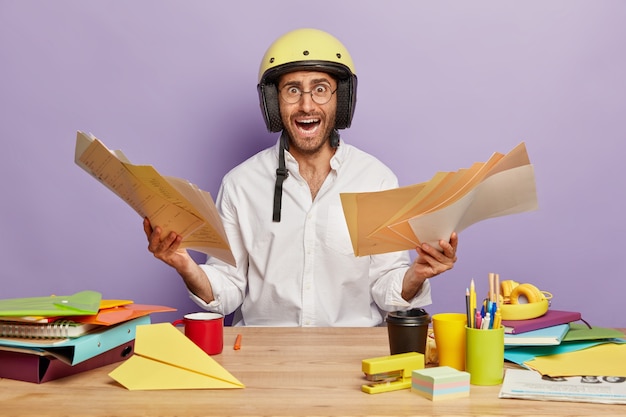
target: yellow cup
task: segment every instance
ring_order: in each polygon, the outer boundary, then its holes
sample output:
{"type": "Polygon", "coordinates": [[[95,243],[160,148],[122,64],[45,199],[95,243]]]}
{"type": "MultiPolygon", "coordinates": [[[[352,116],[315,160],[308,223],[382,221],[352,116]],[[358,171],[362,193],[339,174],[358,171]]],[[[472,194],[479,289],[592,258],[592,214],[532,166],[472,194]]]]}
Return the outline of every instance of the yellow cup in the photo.
{"type": "Polygon", "coordinates": [[[497,385],[503,382],[504,362],[504,326],[497,329],[482,329],[466,328],[466,341],[467,345],[466,354],[466,370],[470,375],[470,383],[473,385],[497,385]]]}
{"type": "Polygon", "coordinates": [[[467,318],[465,314],[459,313],[440,313],[432,316],[433,329],[439,362],[439,366],[448,366],[461,371],[465,371],[466,349],[466,332],[467,318]]]}

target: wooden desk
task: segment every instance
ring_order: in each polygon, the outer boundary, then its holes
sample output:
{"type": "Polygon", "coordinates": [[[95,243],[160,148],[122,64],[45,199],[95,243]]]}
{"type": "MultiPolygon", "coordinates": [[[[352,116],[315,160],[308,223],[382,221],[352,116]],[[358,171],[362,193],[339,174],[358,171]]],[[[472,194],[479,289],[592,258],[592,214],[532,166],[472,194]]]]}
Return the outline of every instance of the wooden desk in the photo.
{"type": "Polygon", "coordinates": [[[625,415],[626,406],[613,405],[498,399],[499,386],[487,387],[471,386],[471,397],[433,402],[407,390],[372,395],[361,392],[360,388],[364,381],[360,362],[365,358],[389,355],[386,328],[229,328],[225,329],[225,352],[213,357],[247,386],[243,389],[216,390],[128,391],[107,376],[118,364],[113,364],[91,371],[38,385],[5,379],[0,379],[0,416],[148,416],[152,417],[165,416],[349,416],[366,415],[389,416],[421,415],[436,416],[444,415],[455,416],[483,415],[524,416],[625,415]],[[232,350],[237,332],[243,335],[241,351],[232,350]]]}

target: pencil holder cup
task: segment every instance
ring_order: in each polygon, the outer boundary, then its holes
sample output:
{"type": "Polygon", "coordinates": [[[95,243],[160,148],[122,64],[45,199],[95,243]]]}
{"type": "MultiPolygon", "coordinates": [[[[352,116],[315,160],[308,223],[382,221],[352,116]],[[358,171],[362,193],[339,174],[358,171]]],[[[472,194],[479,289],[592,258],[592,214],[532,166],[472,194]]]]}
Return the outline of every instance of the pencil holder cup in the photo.
{"type": "Polygon", "coordinates": [[[466,327],[466,370],[470,375],[470,384],[475,385],[497,385],[503,382],[504,362],[504,326],[497,329],[478,329],[466,327]]]}
{"type": "Polygon", "coordinates": [[[426,350],[426,343],[429,324],[432,321],[429,315],[424,309],[411,309],[413,310],[389,312],[386,317],[390,349],[391,355],[396,354],[412,352],[416,352],[424,354],[426,350]]]}

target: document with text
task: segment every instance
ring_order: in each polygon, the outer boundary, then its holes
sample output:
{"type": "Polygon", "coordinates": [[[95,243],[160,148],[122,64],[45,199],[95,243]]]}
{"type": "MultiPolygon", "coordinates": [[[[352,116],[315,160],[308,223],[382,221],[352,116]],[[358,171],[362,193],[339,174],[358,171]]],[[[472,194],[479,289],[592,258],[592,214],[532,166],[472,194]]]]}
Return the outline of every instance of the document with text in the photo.
{"type": "Polygon", "coordinates": [[[620,376],[586,376],[552,377],[543,376],[538,372],[519,369],[507,369],[501,390],[498,398],[526,399],[530,400],[601,403],[612,404],[626,404],[626,377],[620,376]]]}
{"type": "Polygon", "coordinates": [[[438,172],[429,181],[404,187],[376,192],[342,193],[341,200],[355,255],[361,256],[413,249],[423,242],[439,248],[439,240],[448,240],[452,232],[459,232],[476,223],[486,219],[534,210],[538,209],[534,172],[534,168],[530,163],[524,142],[520,144],[507,154],[495,153],[485,162],[478,162],[454,172],[438,172]]]}
{"type": "Polygon", "coordinates": [[[134,165],[119,150],[111,151],[93,135],[78,131],[75,152],[75,163],[90,174],[133,208],[142,218],[147,217],[153,226],[159,226],[165,235],[173,231],[183,237],[182,247],[204,253],[222,260],[234,266],[235,262],[221,219],[211,195],[194,184],[180,178],[163,176],[151,165],[134,165]]]}

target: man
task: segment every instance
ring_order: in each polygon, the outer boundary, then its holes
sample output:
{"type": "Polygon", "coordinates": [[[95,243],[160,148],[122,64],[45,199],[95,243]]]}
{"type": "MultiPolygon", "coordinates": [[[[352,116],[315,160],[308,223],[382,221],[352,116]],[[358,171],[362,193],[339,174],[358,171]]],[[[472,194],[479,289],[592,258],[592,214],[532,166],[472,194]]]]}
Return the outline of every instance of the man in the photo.
{"type": "Polygon", "coordinates": [[[431,304],[429,279],[451,268],[456,260],[457,236],[453,233],[449,242],[440,241],[441,252],[426,244],[416,248],[418,256],[412,264],[407,251],[363,257],[354,256],[340,200],[341,192],[368,192],[398,187],[397,177],[378,160],[341,140],[337,131],[350,126],[356,100],[356,77],[351,57],[343,45],[331,35],[315,29],[301,29],[284,34],[270,46],[261,63],[258,88],[262,111],[269,131],[282,133],[277,145],[260,152],[235,168],[224,177],[216,201],[237,265],[233,267],[211,257],[202,265],[196,264],[185,250],[179,248],[182,237],[173,233],[162,237],[160,227],[152,228],[148,219],[144,220],[144,229],[149,241],[149,252],[177,270],[182,277],[194,301],[205,309],[226,314],[236,311],[234,325],[313,326],[374,326],[382,323],[386,311],[409,309],[431,304]]]}

